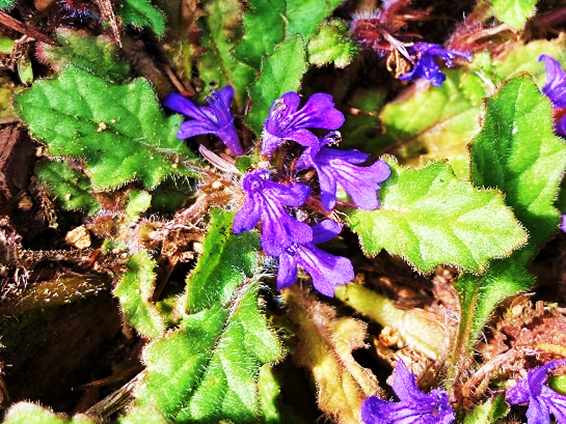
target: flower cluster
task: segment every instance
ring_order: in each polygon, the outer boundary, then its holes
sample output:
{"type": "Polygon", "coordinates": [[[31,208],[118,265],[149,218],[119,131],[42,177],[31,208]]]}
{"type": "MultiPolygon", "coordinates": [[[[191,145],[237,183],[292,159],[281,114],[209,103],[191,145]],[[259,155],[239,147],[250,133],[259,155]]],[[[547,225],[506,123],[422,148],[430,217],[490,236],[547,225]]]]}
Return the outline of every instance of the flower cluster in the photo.
{"type": "MultiPolygon", "coordinates": [[[[296,281],[299,266],[310,275],[315,289],[326,296],[333,296],[335,287],[352,281],[354,277],[353,267],[349,259],[332,255],[320,249],[315,245],[329,241],[341,232],[340,224],[327,219],[311,227],[304,222],[300,222],[287,211],[286,207],[299,207],[305,204],[312,191],[310,187],[302,183],[282,184],[271,180],[269,170],[261,169],[250,172],[243,177],[243,187],[246,197],[244,204],[235,217],[233,230],[236,234],[253,229],[261,220],[261,246],[266,254],[278,258],[279,264],[277,279],[278,289],[288,287],[296,281]]],[[[370,167],[357,166],[367,160],[370,156],[356,150],[344,151],[324,147],[336,138],[339,133],[333,132],[322,138],[317,137],[310,129],[336,130],[344,123],[344,115],[335,108],[331,96],[324,93],[317,93],[311,96],[303,107],[299,109],[300,97],[296,92],[288,92],[272,104],[262,135],[262,154],[270,158],[285,141],[294,141],[305,147],[295,167],[296,172],[313,167],[318,176],[321,193],[321,203],[326,210],[330,211],[335,207],[338,184],[348,193],[357,207],[368,210],[379,207],[377,196],[378,186],[390,176],[390,169],[384,161],[378,161],[370,167]]]]}
{"type": "MultiPolygon", "coordinates": [[[[252,230],[261,222],[261,245],[265,254],[279,259],[277,285],[280,290],[296,282],[299,266],[310,275],[315,289],[327,296],[333,296],[335,287],[352,281],[354,277],[353,267],[349,259],[332,255],[315,246],[330,240],[341,232],[340,224],[327,219],[311,227],[292,216],[287,208],[297,208],[304,205],[312,192],[312,188],[302,183],[284,184],[272,180],[268,169],[259,169],[248,173],[243,177],[242,186],[246,197],[243,205],[234,218],[233,232],[237,234],[252,230]]],[[[300,109],[301,98],[296,92],[288,92],[273,102],[262,135],[262,154],[269,159],[285,141],[293,141],[305,147],[295,167],[297,172],[311,168],[315,170],[318,176],[322,206],[329,212],[336,206],[338,184],[342,187],[359,209],[374,210],[379,206],[377,193],[381,185],[390,175],[389,165],[380,160],[367,167],[358,166],[368,160],[370,155],[356,150],[344,151],[326,147],[340,138],[339,133],[335,131],[321,138],[314,134],[310,129],[337,130],[344,122],[344,115],[336,109],[330,95],[323,93],[314,93],[300,109]]],[[[234,116],[230,112],[230,105],[235,90],[228,85],[218,92],[213,91],[207,101],[210,107],[200,106],[177,94],[170,94],[164,101],[165,106],[192,119],[182,123],[177,134],[179,140],[206,133],[216,135],[227,145],[236,157],[244,153],[234,126],[234,116]]]]}

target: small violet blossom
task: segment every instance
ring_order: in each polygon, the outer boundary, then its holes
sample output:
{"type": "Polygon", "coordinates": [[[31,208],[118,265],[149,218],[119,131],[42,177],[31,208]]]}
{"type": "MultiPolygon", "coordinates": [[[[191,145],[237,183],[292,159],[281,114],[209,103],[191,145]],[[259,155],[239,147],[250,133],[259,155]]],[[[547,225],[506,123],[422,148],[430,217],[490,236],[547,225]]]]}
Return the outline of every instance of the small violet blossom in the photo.
{"type": "Polygon", "coordinates": [[[337,133],[331,133],[320,141],[316,146],[307,148],[297,162],[295,169],[299,171],[309,168],[314,168],[318,175],[321,194],[321,201],[324,208],[329,211],[335,207],[337,201],[336,197],[337,185],[338,182],[351,198],[353,202],[359,209],[372,210],[379,207],[379,201],[377,197],[377,192],[380,188],[379,184],[388,179],[391,173],[389,166],[384,161],[379,160],[369,167],[354,166],[366,161],[370,155],[354,149],[345,151],[323,147],[334,139],[337,133]]]}
{"type": "Polygon", "coordinates": [[[210,107],[197,105],[179,94],[173,93],[169,94],[162,103],[169,108],[193,119],[182,123],[177,134],[178,139],[183,140],[194,136],[206,134],[213,134],[220,138],[230,149],[233,155],[240,156],[244,154],[234,124],[234,116],[230,112],[230,105],[231,101],[234,96],[234,89],[230,86],[226,86],[218,92],[213,90],[210,94],[210,98],[206,99],[210,107]]]}
{"type": "MultiPolygon", "coordinates": [[[[545,54],[539,55],[539,61],[544,61],[547,77],[546,83],[542,90],[542,91],[550,100],[556,112],[566,108],[566,73],[562,68],[559,62],[552,57],[545,54]]],[[[564,115],[555,122],[555,133],[560,136],[566,136],[566,115],[564,115]]]]}
{"type": "Polygon", "coordinates": [[[262,153],[269,157],[274,153],[278,146],[286,140],[292,140],[304,146],[315,146],[318,142],[318,137],[306,128],[315,128],[331,130],[337,130],[344,122],[344,115],[334,107],[331,95],[324,93],[316,93],[311,96],[303,107],[299,111],[300,97],[296,92],[287,92],[280,98],[274,101],[271,107],[268,118],[265,122],[262,138],[262,153]]]}
{"type": "Polygon", "coordinates": [[[335,286],[346,284],[353,280],[355,275],[351,261],[344,257],[334,256],[319,249],[314,245],[326,242],[340,234],[341,226],[332,220],[325,220],[312,227],[313,240],[309,243],[294,243],[279,256],[279,266],[277,278],[277,286],[279,290],[291,286],[297,280],[298,264],[302,267],[304,271],[310,275],[315,289],[322,294],[329,297],[334,297],[335,286]]]}
{"type": "Polygon", "coordinates": [[[413,70],[400,76],[399,80],[414,80],[422,77],[431,82],[432,85],[439,87],[441,86],[446,77],[441,71],[434,57],[442,58],[448,67],[454,67],[453,59],[457,56],[461,57],[469,61],[473,59],[472,55],[462,52],[444,49],[440,45],[421,42],[419,42],[406,49],[409,54],[416,57],[416,61],[413,70]]]}
{"type": "Polygon", "coordinates": [[[304,244],[309,243],[313,240],[312,230],[308,224],[299,222],[288,214],[284,206],[298,207],[304,204],[311,192],[311,188],[304,184],[299,183],[285,185],[271,181],[269,170],[261,169],[244,175],[242,184],[246,197],[244,205],[234,217],[233,232],[237,234],[251,230],[262,220],[261,243],[263,251],[269,256],[279,256],[294,243],[304,244]]]}
{"type": "Polygon", "coordinates": [[[454,412],[449,402],[448,396],[444,389],[434,389],[428,394],[423,393],[416,385],[415,378],[407,369],[403,362],[399,361],[395,371],[392,388],[400,402],[389,402],[381,400],[374,396],[367,398],[362,404],[361,409],[362,421],[367,424],[451,424],[455,418],[454,412]]]}
{"type": "Polygon", "coordinates": [[[555,420],[559,424],[566,424],[566,396],[558,393],[551,389],[545,384],[548,377],[548,372],[562,365],[566,365],[566,360],[556,360],[530,370],[525,378],[521,380],[511,389],[506,392],[506,401],[511,405],[529,404],[526,414],[528,424],[548,424],[551,422],[550,415],[553,415],[555,420]]]}

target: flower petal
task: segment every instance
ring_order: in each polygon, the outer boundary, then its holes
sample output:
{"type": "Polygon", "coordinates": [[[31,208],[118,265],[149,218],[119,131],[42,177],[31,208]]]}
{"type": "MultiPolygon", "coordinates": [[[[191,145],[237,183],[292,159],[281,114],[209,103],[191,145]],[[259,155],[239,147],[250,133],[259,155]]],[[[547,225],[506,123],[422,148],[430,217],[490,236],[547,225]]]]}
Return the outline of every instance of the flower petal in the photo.
{"type": "Polygon", "coordinates": [[[235,214],[233,224],[233,234],[239,234],[243,232],[252,230],[258,223],[260,219],[261,215],[261,206],[259,201],[255,201],[252,197],[248,197],[245,202],[242,208],[235,214]]]}
{"type": "Polygon", "coordinates": [[[314,288],[320,293],[329,297],[334,297],[335,286],[347,284],[355,278],[354,270],[350,260],[344,257],[335,256],[321,250],[310,244],[311,245],[300,246],[298,262],[311,277],[314,288]]]}
{"type": "Polygon", "coordinates": [[[276,199],[286,206],[297,207],[302,206],[306,201],[312,191],[311,187],[301,183],[297,183],[288,185],[281,184],[269,181],[266,181],[265,185],[276,199]]]}
{"type": "Polygon", "coordinates": [[[339,235],[342,229],[342,226],[336,222],[328,219],[326,219],[321,222],[317,224],[312,227],[313,233],[313,244],[317,244],[324,243],[334,238],[339,235]]]}
{"type": "Polygon", "coordinates": [[[234,156],[240,156],[244,154],[238,135],[233,123],[233,117],[231,122],[216,131],[215,135],[218,136],[231,151],[234,156]]]}
{"type": "Polygon", "coordinates": [[[196,105],[190,100],[176,93],[171,93],[163,100],[163,105],[177,112],[200,121],[209,121],[215,124],[214,115],[210,108],[196,105]]]}
{"type": "Polygon", "coordinates": [[[277,278],[277,286],[278,290],[288,287],[294,284],[297,278],[298,271],[297,264],[297,256],[285,252],[279,256],[279,264],[277,278]]]}
{"type": "Polygon", "coordinates": [[[566,108],[566,73],[562,68],[558,60],[545,54],[539,55],[539,61],[544,61],[547,76],[546,83],[542,90],[542,91],[551,101],[554,107],[561,108],[566,108]]]}
{"type": "Polygon", "coordinates": [[[195,136],[207,134],[214,134],[218,131],[214,124],[208,121],[190,120],[191,121],[186,121],[181,124],[177,133],[176,136],[179,140],[184,140],[195,136]]]}

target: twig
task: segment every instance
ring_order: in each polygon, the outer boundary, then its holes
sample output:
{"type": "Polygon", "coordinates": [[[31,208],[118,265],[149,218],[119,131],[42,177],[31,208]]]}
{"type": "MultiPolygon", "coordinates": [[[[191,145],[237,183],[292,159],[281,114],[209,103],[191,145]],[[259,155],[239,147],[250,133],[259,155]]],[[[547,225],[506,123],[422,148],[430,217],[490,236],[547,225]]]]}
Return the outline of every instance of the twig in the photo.
{"type": "Polygon", "coordinates": [[[56,42],[40,32],[29,25],[21,22],[9,15],[4,12],[0,12],[0,23],[16,31],[29,36],[39,41],[52,45],[57,45],[56,42]]]}

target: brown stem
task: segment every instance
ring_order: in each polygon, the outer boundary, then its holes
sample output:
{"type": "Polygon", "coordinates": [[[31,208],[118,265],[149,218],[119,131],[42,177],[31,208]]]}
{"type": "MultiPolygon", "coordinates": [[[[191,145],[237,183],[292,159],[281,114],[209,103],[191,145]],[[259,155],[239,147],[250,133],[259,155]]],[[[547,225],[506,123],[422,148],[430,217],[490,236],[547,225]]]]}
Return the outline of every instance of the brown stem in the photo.
{"type": "Polygon", "coordinates": [[[55,41],[43,34],[29,25],[21,22],[9,15],[4,12],[0,12],[0,23],[6,26],[11,29],[21,33],[29,36],[39,41],[52,45],[58,45],[55,41]]]}

